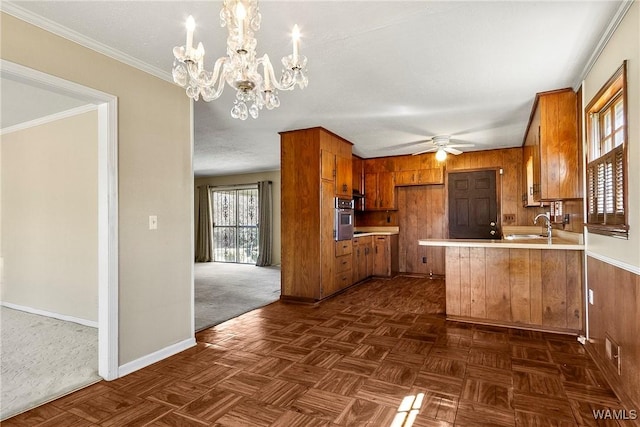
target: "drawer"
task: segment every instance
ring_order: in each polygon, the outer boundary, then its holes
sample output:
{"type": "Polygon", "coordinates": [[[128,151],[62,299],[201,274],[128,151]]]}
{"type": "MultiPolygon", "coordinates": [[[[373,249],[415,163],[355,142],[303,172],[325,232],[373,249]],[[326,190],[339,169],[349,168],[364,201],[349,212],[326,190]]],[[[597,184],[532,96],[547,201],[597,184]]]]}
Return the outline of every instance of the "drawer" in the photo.
{"type": "Polygon", "coordinates": [[[352,256],[349,254],[338,257],[336,257],[335,262],[335,269],[336,273],[341,273],[351,269],[352,267],[352,256]]]}
{"type": "Polygon", "coordinates": [[[348,254],[352,254],[352,241],[350,240],[345,240],[343,241],[339,241],[335,242],[335,256],[338,257],[348,254]]]}
{"type": "Polygon", "coordinates": [[[336,283],[335,282],[336,288],[337,290],[343,289],[349,286],[353,283],[352,280],[352,273],[350,269],[346,271],[336,275],[335,279],[336,283]]]}

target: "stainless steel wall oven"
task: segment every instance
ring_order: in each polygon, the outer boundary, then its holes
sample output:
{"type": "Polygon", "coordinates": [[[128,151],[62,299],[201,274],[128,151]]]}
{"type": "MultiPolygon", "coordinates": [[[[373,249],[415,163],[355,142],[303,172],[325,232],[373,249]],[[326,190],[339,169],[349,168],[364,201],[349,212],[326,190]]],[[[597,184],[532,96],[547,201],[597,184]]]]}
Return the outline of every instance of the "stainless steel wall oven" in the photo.
{"type": "Polygon", "coordinates": [[[335,212],[334,233],[336,241],[349,240],[353,238],[354,220],[354,203],[352,199],[335,198],[335,212]]]}

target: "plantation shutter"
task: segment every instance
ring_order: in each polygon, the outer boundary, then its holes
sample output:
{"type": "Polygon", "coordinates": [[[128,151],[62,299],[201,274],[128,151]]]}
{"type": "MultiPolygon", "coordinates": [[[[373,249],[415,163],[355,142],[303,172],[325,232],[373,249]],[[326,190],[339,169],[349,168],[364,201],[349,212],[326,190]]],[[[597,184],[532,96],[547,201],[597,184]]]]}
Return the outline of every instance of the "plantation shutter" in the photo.
{"type": "Polygon", "coordinates": [[[624,224],[625,220],[624,211],[624,190],[623,147],[619,146],[605,155],[594,161],[589,164],[587,170],[588,194],[588,208],[589,222],[598,224],[609,225],[615,225],[624,224]]]}

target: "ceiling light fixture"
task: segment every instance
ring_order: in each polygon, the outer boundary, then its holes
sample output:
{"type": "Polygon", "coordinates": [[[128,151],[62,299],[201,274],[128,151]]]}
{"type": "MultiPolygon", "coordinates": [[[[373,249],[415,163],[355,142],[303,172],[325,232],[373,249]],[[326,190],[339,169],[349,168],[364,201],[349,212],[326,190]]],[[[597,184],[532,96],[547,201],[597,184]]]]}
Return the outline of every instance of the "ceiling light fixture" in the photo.
{"type": "Polygon", "coordinates": [[[257,119],[260,110],[265,106],[270,110],[280,105],[277,90],[293,90],[296,85],[302,89],[308,85],[308,79],[306,75],[307,58],[299,53],[300,33],[297,25],[292,29],[293,53],[282,58],[283,71],[280,80],[276,79],[272,65],[267,54],[257,58],[255,50],[258,42],[254,37],[254,31],[260,30],[261,16],[258,7],[257,0],[224,0],[220,16],[221,26],[228,28],[227,49],[228,56],[217,58],[212,72],[204,69],[204,47],[200,42],[195,50],[193,46],[193,37],[195,22],[191,15],[187,20],[186,45],[172,49],[175,57],[172,71],[174,82],[185,88],[188,96],[197,101],[200,96],[207,102],[219,98],[224,90],[225,82],[236,90],[236,97],[231,113],[231,117],[245,120],[250,116],[257,119]],[[262,66],[262,75],[258,70],[262,66]]]}
{"type": "Polygon", "coordinates": [[[435,157],[437,161],[442,162],[446,160],[447,156],[447,154],[445,150],[441,147],[436,151],[435,157]]]}

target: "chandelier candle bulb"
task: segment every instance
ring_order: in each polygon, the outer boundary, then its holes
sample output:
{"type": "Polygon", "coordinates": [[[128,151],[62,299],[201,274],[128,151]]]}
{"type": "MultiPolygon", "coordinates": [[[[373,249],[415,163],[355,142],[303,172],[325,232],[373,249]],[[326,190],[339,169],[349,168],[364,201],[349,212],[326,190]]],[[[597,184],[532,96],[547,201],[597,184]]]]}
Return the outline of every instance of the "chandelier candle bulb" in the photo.
{"type": "Polygon", "coordinates": [[[186,44],[185,49],[188,57],[192,49],[193,39],[193,35],[195,27],[195,21],[193,17],[194,16],[189,15],[186,22],[187,35],[186,36],[186,44]]]}
{"type": "Polygon", "coordinates": [[[300,36],[300,34],[299,27],[298,27],[296,23],[293,28],[292,34],[293,44],[293,60],[296,65],[298,61],[299,50],[300,36]]]}
{"type": "Polygon", "coordinates": [[[246,15],[246,11],[243,4],[240,2],[237,3],[236,10],[237,20],[239,36],[239,48],[242,49],[242,45],[244,41],[244,37],[245,29],[244,23],[246,15]]]}

